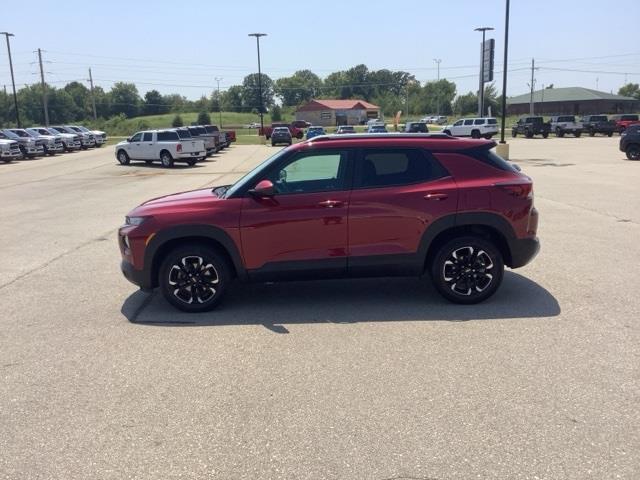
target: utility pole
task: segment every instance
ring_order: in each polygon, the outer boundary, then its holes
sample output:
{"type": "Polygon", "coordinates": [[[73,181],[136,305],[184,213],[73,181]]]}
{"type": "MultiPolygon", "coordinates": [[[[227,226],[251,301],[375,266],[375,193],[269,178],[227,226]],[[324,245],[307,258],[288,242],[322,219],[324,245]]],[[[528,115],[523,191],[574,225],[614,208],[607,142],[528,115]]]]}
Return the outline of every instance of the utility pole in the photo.
{"type": "Polygon", "coordinates": [[[264,106],[262,90],[261,66],[260,57],[260,37],[268,35],[264,33],[252,33],[247,36],[252,36],[256,38],[257,44],[258,69],[259,97],[259,109],[261,126],[260,135],[264,135],[264,122],[263,118],[264,112],[264,106]]]}
{"type": "Polygon", "coordinates": [[[15,112],[17,127],[21,128],[18,105],[17,96],[15,85],[14,73],[13,69],[9,38],[10,37],[14,36],[14,34],[7,32],[0,32],[1,34],[5,35],[6,39],[8,54],[9,63],[11,75],[13,91],[14,102],[15,112]]]}
{"type": "Polygon", "coordinates": [[[438,83],[436,93],[436,107],[437,105],[436,113],[439,117],[440,111],[439,87],[440,73],[440,64],[442,60],[440,59],[433,59],[437,66],[437,79],[438,83]]]}
{"type": "Polygon", "coordinates": [[[92,101],[92,105],[93,117],[94,121],[97,120],[97,114],[96,107],[94,90],[94,86],[92,76],[92,71],[90,67],[89,70],[88,68],[89,74],[90,90],[92,101]]]}
{"type": "Polygon", "coordinates": [[[535,61],[532,57],[531,72],[530,94],[530,115],[533,116],[534,114],[534,96],[535,80],[534,76],[535,68],[535,61]]]}
{"type": "Polygon", "coordinates": [[[509,27],[510,5],[510,0],[506,0],[505,23],[504,51],[503,68],[503,85],[501,115],[501,138],[500,143],[505,145],[505,133],[506,111],[507,78],[508,58],[508,47],[509,27]]]}
{"type": "Polygon", "coordinates": [[[222,129],[222,117],[221,110],[222,104],[221,106],[220,86],[220,81],[224,79],[221,77],[215,77],[215,81],[217,82],[217,93],[218,99],[219,119],[220,127],[218,128],[222,129]]]}
{"type": "Polygon", "coordinates": [[[47,89],[45,81],[42,60],[42,52],[39,47],[37,51],[40,71],[42,91],[43,103],[45,126],[49,128],[48,98],[47,100],[47,89]]]}
{"type": "Polygon", "coordinates": [[[596,77],[596,90],[598,90],[599,86],[599,79],[600,78],[596,77]]]}

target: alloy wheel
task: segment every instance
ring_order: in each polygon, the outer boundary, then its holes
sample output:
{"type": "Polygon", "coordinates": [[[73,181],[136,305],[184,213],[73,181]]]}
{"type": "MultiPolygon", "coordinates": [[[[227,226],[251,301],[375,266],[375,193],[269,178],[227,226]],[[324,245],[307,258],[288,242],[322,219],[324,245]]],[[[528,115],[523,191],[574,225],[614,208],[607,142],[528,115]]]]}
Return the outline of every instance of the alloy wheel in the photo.
{"type": "Polygon", "coordinates": [[[452,251],[443,264],[442,277],[447,286],[457,295],[470,296],[481,294],[490,286],[494,278],[494,263],[489,255],[485,250],[471,246],[463,246],[452,251]]]}
{"type": "Polygon", "coordinates": [[[172,290],[173,296],[181,302],[188,305],[197,304],[205,304],[214,299],[218,291],[220,282],[220,276],[215,266],[210,262],[205,261],[202,256],[185,256],[171,266],[168,273],[168,283],[172,290]]]}

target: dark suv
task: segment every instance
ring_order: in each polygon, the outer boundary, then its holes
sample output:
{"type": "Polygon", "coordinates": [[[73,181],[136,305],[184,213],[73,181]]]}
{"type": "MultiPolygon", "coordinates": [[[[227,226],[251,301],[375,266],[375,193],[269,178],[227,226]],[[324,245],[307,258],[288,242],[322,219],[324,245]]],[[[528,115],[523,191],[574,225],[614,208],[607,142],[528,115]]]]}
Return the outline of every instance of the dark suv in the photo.
{"type": "Polygon", "coordinates": [[[159,286],[168,302],[183,311],[196,312],[209,310],[218,304],[233,278],[252,282],[347,277],[430,275],[438,292],[455,303],[470,304],[485,300],[497,290],[503,278],[504,265],[514,268],[527,264],[538,253],[538,214],[534,206],[532,180],[493,152],[495,141],[460,139],[440,134],[378,134],[374,135],[324,136],[281,150],[232,185],[180,193],[149,200],[130,212],[118,233],[124,277],[147,291],[159,286]]]}
{"type": "Polygon", "coordinates": [[[585,131],[592,137],[597,133],[600,133],[611,137],[616,129],[617,128],[615,122],[609,120],[606,115],[589,115],[582,117],[581,122],[585,131]]]}
{"type": "Polygon", "coordinates": [[[619,149],[624,152],[629,160],[640,160],[640,125],[633,125],[626,128],[623,133],[622,131],[619,145],[619,149]]]}
{"type": "Polygon", "coordinates": [[[551,124],[544,121],[544,118],[540,116],[533,116],[529,117],[521,117],[512,128],[512,136],[515,138],[518,134],[522,134],[527,138],[533,138],[534,135],[542,135],[543,138],[547,138],[551,129],[551,124]]]}

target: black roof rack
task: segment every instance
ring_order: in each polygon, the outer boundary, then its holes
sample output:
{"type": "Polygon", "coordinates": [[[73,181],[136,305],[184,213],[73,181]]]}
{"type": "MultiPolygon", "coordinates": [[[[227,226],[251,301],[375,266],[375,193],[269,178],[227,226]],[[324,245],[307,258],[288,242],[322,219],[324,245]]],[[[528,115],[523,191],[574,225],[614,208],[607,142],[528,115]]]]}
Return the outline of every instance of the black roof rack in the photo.
{"type": "Polygon", "coordinates": [[[324,135],[313,137],[310,142],[334,140],[365,139],[381,139],[385,138],[398,139],[453,139],[454,137],[441,133],[405,133],[400,132],[396,133],[375,133],[369,134],[365,133],[345,134],[340,134],[324,135]]]}

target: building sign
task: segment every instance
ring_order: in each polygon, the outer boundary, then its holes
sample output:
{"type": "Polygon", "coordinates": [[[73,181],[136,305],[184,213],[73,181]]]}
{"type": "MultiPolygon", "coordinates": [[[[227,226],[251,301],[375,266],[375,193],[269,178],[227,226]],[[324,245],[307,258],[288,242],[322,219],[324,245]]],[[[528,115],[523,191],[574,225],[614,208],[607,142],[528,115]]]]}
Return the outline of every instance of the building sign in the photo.
{"type": "Polygon", "coordinates": [[[320,114],[320,118],[323,120],[330,120],[332,117],[332,112],[330,111],[322,111],[320,114]]]}

